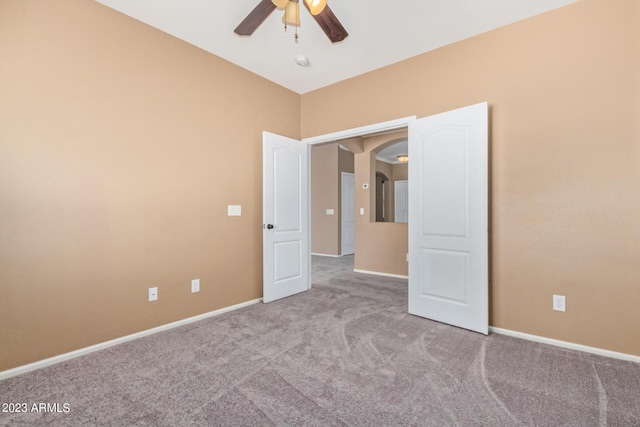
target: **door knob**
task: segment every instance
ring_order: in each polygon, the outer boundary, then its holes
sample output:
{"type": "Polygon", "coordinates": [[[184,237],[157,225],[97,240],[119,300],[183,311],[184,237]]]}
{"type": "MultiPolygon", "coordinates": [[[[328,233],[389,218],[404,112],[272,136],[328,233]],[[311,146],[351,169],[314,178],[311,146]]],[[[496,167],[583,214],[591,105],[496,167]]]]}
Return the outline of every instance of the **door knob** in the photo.
{"type": "Polygon", "coordinates": [[[267,229],[273,229],[275,228],[273,224],[267,224],[267,229]]]}

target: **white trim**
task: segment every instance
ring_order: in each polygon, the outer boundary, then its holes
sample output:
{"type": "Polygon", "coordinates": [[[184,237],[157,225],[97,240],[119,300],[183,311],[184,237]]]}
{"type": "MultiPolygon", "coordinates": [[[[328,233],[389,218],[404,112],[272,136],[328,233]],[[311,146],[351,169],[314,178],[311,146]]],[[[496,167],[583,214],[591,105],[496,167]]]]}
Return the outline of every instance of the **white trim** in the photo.
{"type": "Polygon", "coordinates": [[[307,145],[307,190],[306,188],[307,215],[306,222],[307,226],[306,233],[306,237],[308,244],[307,264],[308,268],[307,275],[307,290],[311,290],[312,286],[312,258],[311,249],[312,245],[311,232],[311,147],[307,145]]]}
{"type": "Polygon", "coordinates": [[[325,254],[321,253],[317,253],[311,252],[311,255],[326,257],[330,257],[337,258],[341,257],[341,255],[325,254]]]}
{"type": "Polygon", "coordinates": [[[403,279],[407,279],[408,281],[408,276],[404,275],[400,275],[387,273],[371,271],[355,269],[353,271],[357,273],[360,273],[374,275],[388,277],[403,279]]]}
{"type": "Polygon", "coordinates": [[[317,136],[302,139],[302,141],[311,145],[329,142],[359,136],[364,136],[370,134],[395,130],[407,127],[409,123],[416,120],[416,115],[402,118],[365,126],[345,130],[317,136]]]}
{"type": "Polygon", "coordinates": [[[0,372],[0,380],[23,374],[38,369],[46,367],[97,351],[153,334],[171,329],[232,311],[260,302],[260,298],[209,312],[166,324],[114,339],[42,360],[0,372]]]}
{"type": "Polygon", "coordinates": [[[581,351],[607,357],[640,363],[640,356],[617,352],[583,345],[559,340],[524,333],[490,326],[488,331],[495,333],[551,345],[564,348],[581,351]]]}

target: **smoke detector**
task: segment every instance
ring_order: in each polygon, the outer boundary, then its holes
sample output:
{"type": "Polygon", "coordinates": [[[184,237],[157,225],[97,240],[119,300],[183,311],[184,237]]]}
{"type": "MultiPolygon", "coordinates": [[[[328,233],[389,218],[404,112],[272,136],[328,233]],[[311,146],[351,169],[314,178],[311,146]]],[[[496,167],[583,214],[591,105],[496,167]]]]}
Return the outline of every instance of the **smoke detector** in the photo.
{"type": "Polygon", "coordinates": [[[306,67],[310,65],[309,59],[307,57],[300,55],[295,58],[295,60],[296,64],[303,67],[306,67]]]}

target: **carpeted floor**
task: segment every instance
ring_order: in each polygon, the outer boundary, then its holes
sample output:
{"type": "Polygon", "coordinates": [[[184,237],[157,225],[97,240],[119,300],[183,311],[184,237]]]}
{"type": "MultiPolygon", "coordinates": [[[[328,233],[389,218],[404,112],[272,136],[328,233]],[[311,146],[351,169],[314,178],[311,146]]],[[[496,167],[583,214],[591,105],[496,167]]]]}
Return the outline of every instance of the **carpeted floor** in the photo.
{"type": "Polygon", "coordinates": [[[406,314],[406,281],[352,273],[352,256],[337,259],[313,257],[313,290],[269,304],[261,303],[209,319],[144,338],[0,382],[0,403],[16,402],[60,404],[60,413],[31,412],[18,414],[0,413],[0,425],[40,425],[175,426],[192,425],[217,426],[538,426],[640,426],[640,365],[493,334],[487,337],[406,314]]]}

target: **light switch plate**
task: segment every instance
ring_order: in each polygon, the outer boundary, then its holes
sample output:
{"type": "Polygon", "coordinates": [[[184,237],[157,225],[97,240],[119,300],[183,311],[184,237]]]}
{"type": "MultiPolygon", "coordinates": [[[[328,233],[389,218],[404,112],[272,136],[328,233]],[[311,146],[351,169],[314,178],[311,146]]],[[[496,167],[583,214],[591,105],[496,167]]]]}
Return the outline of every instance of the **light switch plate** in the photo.
{"type": "Polygon", "coordinates": [[[360,208],[359,213],[361,214],[359,215],[364,215],[365,213],[365,212],[364,208],[360,208]]]}
{"type": "Polygon", "coordinates": [[[228,216],[241,216],[241,205],[228,205],[228,216]]]}
{"type": "Polygon", "coordinates": [[[191,282],[191,292],[194,293],[199,292],[200,290],[200,280],[198,279],[193,279],[191,282]]]}
{"type": "Polygon", "coordinates": [[[335,212],[334,209],[326,209],[326,215],[334,215],[335,212]]]}

